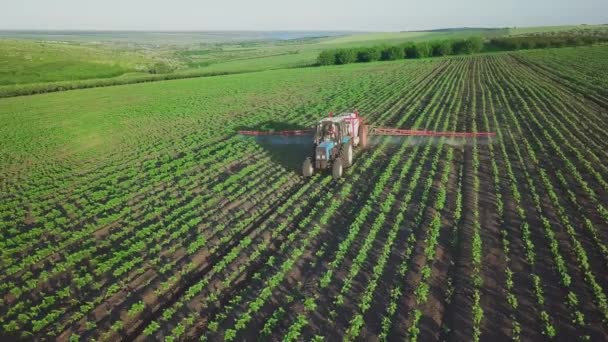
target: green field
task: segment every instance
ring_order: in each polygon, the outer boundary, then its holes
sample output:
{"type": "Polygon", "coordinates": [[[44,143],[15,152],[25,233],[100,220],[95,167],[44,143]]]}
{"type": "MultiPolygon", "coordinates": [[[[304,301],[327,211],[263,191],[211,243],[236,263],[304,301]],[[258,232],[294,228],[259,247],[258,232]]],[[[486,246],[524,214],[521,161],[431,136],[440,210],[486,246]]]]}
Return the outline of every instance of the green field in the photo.
{"type": "Polygon", "coordinates": [[[308,37],[283,40],[271,39],[272,35],[250,33],[246,34],[228,33],[213,35],[197,33],[86,33],[70,32],[45,35],[33,32],[20,33],[8,32],[0,33],[5,38],[0,40],[0,96],[55,90],[140,82],[150,80],[246,72],[307,66],[314,64],[320,51],[327,49],[399,44],[408,41],[422,41],[461,38],[476,36],[488,38],[507,35],[516,35],[549,32],[560,32],[579,29],[604,29],[606,25],[488,29],[459,29],[413,32],[375,33],[344,33],[340,36],[322,36],[328,34],[341,34],[318,32],[319,37],[314,37],[314,33],[307,33],[308,37]],[[148,73],[159,62],[169,68],[160,75],[148,73]]]}
{"type": "Polygon", "coordinates": [[[596,30],[594,29],[604,30],[608,28],[608,24],[603,24],[601,25],[571,25],[555,26],[533,27],[525,27],[509,28],[509,35],[537,34],[538,33],[556,33],[573,31],[580,30],[596,30]]]}
{"type": "Polygon", "coordinates": [[[0,40],[0,86],[9,85],[63,81],[118,77],[126,73],[146,70],[146,65],[152,61],[143,55],[132,52],[102,47],[82,46],[65,43],[53,42],[43,42],[8,40],[0,40]]]}
{"type": "MultiPolygon", "coordinates": [[[[608,45],[594,46],[275,70],[68,91],[0,99],[0,281],[0,336],[6,339],[93,340],[243,340],[253,337],[271,340],[545,340],[608,340],[608,205],[608,86],[608,45]],[[276,127],[307,127],[328,113],[358,110],[371,126],[462,132],[495,132],[495,137],[480,139],[405,137],[372,137],[370,148],[357,150],[353,166],[337,181],[327,172],[318,172],[311,178],[301,177],[301,162],[311,148],[310,142],[288,145],[282,140],[271,143],[237,135],[237,130],[276,127]]],[[[240,70],[272,69],[281,63],[305,63],[300,54],[216,62],[207,67],[240,70]]],[[[348,44],[354,38],[324,38],[348,44]]],[[[255,55],[253,49],[232,54],[255,55]]]]}
{"type": "Polygon", "coordinates": [[[465,28],[461,29],[428,31],[399,32],[391,33],[371,33],[345,36],[341,37],[330,38],[319,43],[321,45],[333,48],[370,46],[383,44],[392,45],[405,42],[414,41],[424,41],[446,39],[467,38],[471,36],[479,36],[488,38],[505,35],[509,32],[507,29],[470,29],[465,28]]]}
{"type": "MultiPolygon", "coordinates": [[[[232,75],[219,77],[161,82],[151,84],[110,87],[103,89],[80,90],[39,96],[10,98],[2,101],[2,136],[11,152],[4,150],[2,156],[14,156],[21,153],[26,158],[45,155],[50,157],[72,155],[72,152],[83,150],[102,157],[123,144],[142,144],[139,138],[149,139],[154,142],[169,132],[184,134],[183,127],[196,131],[202,129],[212,131],[211,127],[228,125],[227,130],[243,124],[237,120],[226,122],[230,117],[223,118],[225,114],[233,113],[235,118],[251,111],[269,101],[279,104],[288,101],[303,101],[320,102],[325,93],[318,88],[324,85],[329,88],[339,76],[355,81],[360,74],[375,70],[385,72],[386,66],[370,65],[364,68],[339,69],[333,70],[314,68],[291,70],[283,70],[245,75],[232,75]],[[111,133],[124,126],[130,127],[125,133],[139,137],[136,141],[123,136],[115,136],[111,133]],[[207,119],[208,113],[221,113],[217,123],[204,123],[197,120],[207,119]],[[39,141],[27,146],[20,145],[19,141],[39,141]],[[13,125],[25,124],[31,129],[20,129],[13,125]],[[31,112],[22,112],[23,105],[32,108],[31,112]],[[141,125],[140,119],[151,124],[141,125]]],[[[3,160],[2,164],[17,168],[24,160],[3,160]]]]}

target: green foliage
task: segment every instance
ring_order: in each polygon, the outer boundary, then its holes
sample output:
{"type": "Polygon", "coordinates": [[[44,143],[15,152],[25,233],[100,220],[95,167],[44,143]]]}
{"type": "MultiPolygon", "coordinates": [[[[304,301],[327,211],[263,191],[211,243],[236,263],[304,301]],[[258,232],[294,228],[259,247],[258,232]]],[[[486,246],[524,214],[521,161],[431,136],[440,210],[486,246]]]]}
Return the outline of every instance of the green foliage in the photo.
{"type": "Polygon", "coordinates": [[[160,324],[156,321],[153,321],[145,327],[144,332],[143,332],[145,336],[151,336],[160,328],[160,324]]]}
{"type": "Polygon", "coordinates": [[[304,326],[308,324],[308,323],[307,319],[305,315],[299,314],[297,317],[295,322],[290,326],[288,331],[286,335],[284,336],[283,341],[287,342],[292,341],[297,341],[299,338],[301,334],[301,330],[304,326]]]}
{"type": "Polygon", "coordinates": [[[430,43],[424,42],[419,42],[417,43],[412,43],[405,46],[404,49],[405,57],[409,59],[424,58],[432,56],[432,47],[430,43]]]}
{"type": "Polygon", "coordinates": [[[224,340],[227,341],[233,341],[236,337],[237,331],[233,329],[227,329],[224,333],[224,340]]]}
{"type": "Polygon", "coordinates": [[[320,53],[318,57],[318,64],[322,65],[333,64],[344,64],[353,62],[353,54],[355,55],[354,59],[358,62],[366,62],[378,60],[387,61],[402,59],[404,58],[413,59],[442,56],[453,54],[469,54],[481,52],[484,47],[484,41],[479,37],[473,37],[465,39],[433,41],[429,42],[423,41],[397,46],[390,46],[374,47],[354,49],[341,49],[334,52],[333,50],[325,50],[320,53]],[[336,57],[332,64],[332,55],[336,57]]]}
{"type": "Polygon", "coordinates": [[[317,306],[317,305],[314,298],[307,298],[304,302],[304,306],[306,310],[310,312],[314,312],[316,310],[317,306]]]}
{"type": "Polygon", "coordinates": [[[484,315],[484,311],[481,307],[480,300],[480,294],[478,289],[476,289],[473,295],[473,301],[474,299],[473,308],[473,323],[474,327],[473,338],[474,341],[479,341],[481,334],[480,325],[484,315]]]}
{"type": "Polygon", "coordinates": [[[145,308],[145,304],[143,301],[139,301],[139,302],[134,303],[128,311],[128,315],[131,317],[134,317],[138,315],[143,312],[145,308]]]}
{"type": "Polygon", "coordinates": [[[404,58],[404,54],[402,49],[401,49],[397,46],[390,46],[382,49],[380,59],[384,61],[388,61],[401,59],[404,58]]]}
{"type": "Polygon", "coordinates": [[[336,52],[333,50],[323,50],[319,55],[317,59],[317,64],[320,65],[331,65],[336,64],[336,52]]]}
{"type": "Polygon", "coordinates": [[[153,74],[166,74],[171,73],[174,69],[172,66],[165,62],[157,62],[155,63],[149,67],[148,72],[148,73],[153,74]]]}
{"type": "Polygon", "coordinates": [[[279,322],[281,318],[285,316],[286,312],[282,307],[273,312],[272,316],[268,319],[264,325],[264,326],[261,331],[262,336],[270,336],[279,322]]]}
{"type": "MultiPolygon", "coordinates": [[[[482,309],[487,242],[482,218],[491,217],[498,225],[504,269],[497,271],[504,284],[508,315],[518,310],[514,289],[520,279],[510,268],[510,239],[522,241],[524,264],[538,318],[547,337],[561,328],[549,309],[548,285],[561,287],[573,324],[588,327],[582,308],[590,297],[601,313],[606,314],[606,299],[601,282],[591,265],[596,255],[605,257],[600,228],[603,188],[603,166],[595,155],[594,139],[583,145],[584,134],[571,134],[565,127],[594,134],[602,131],[589,124],[579,127],[567,121],[586,123],[583,118],[570,115],[566,104],[550,92],[551,82],[534,83],[534,60],[527,51],[512,54],[324,68],[284,70],[222,78],[181,81],[2,100],[1,155],[9,195],[0,205],[6,223],[3,260],[8,266],[1,285],[7,309],[1,326],[7,331],[52,335],[82,321],[90,329],[90,313],[119,291],[127,295],[122,317],[128,325],[145,308],[136,291],[126,291],[129,280],[145,281],[144,272],[152,270],[162,274],[143,286],[161,299],[179,291],[182,296],[162,308],[157,327],[152,321],[142,332],[153,337],[159,329],[168,339],[186,338],[199,327],[194,322],[201,312],[213,311],[206,338],[238,339],[253,326],[264,327],[264,333],[287,332],[296,340],[312,330],[303,326],[322,309],[336,325],[346,322],[345,339],[358,339],[384,280],[391,276],[390,301],[381,317],[381,338],[388,338],[392,328],[406,329],[412,339],[421,335],[416,310],[424,311],[430,295],[435,260],[441,239],[470,226],[472,237],[451,243],[472,263],[473,302],[466,313],[473,324],[473,339],[479,339],[485,317],[482,309]],[[238,126],[258,125],[277,117],[301,125],[315,118],[311,113],[358,101],[370,109],[401,106],[368,115],[369,121],[416,129],[457,130],[464,122],[467,129],[497,130],[498,138],[482,145],[472,140],[466,147],[440,138],[428,144],[395,144],[381,137],[374,149],[366,150],[344,179],[336,181],[321,173],[305,183],[273,161],[263,148],[233,136],[238,126]],[[537,243],[545,247],[560,281],[552,285],[535,273],[537,243]],[[404,297],[412,295],[416,306],[410,312],[411,327],[391,327],[404,297]],[[332,243],[325,234],[353,203],[357,209],[340,228],[339,239],[332,243]],[[315,260],[314,282],[294,285],[292,274],[310,264],[315,260]],[[571,271],[581,275],[590,296],[578,299],[579,285],[568,276],[571,271]],[[420,276],[412,285],[407,282],[413,257],[424,262],[415,268],[420,276]],[[586,207],[573,213],[570,209],[580,206],[579,192],[585,196],[586,207]],[[561,234],[571,249],[562,255],[561,234]],[[564,164],[558,171],[552,167],[553,157],[564,164]],[[37,219],[23,224],[26,210],[37,219]],[[238,293],[242,281],[256,284],[238,293]],[[35,288],[46,289],[35,298],[28,297],[35,288]],[[569,193],[568,181],[577,183],[576,193],[569,193]],[[265,317],[259,315],[271,306],[277,309],[265,317]],[[87,146],[94,137],[103,140],[99,145],[87,146]],[[463,151],[470,162],[463,172],[463,151]],[[550,220],[544,216],[547,205],[552,208],[550,220]],[[485,190],[490,202],[479,202],[485,190]],[[203,275],[200,266],[212,259],[203,275]],[[42,271],[41,261],[52,260],[42,271]],[[285,95],[299,92],[296,100],[285,95]],[[337,316],[346,310],[351,317],[337,316]]],[[[583,83],[578,71],[562,81],[574,89],[585,89],[595,83],[583,83]]],[[[566,51],[555,51],[560,64],[568,62],[566,51]]],[[[578,53],[596,53],[606,47],[593,47],[578,53]]],[[[516,314],[510,329],[519,337],[516,314]]],[[[605,69],[579,65],[601,75],[605,69]]]]}
{"type": "Polygon", "coordinates": [[[424,58],[431,57],[432,55],[432,46],[427,42],[420,42],[415,44],[415,46],[417,58],[424,58]]]}
{"type": "Polygon", "coordinates": [[[570,46],[592,45],[592,44],[608,42],[608,33],[603,31],[595,32],[584,31],[579,33],[573,32],[569,32],[554,34],[542,34],[519,36],[498,37],[490,39],[488,43],[488,48],[495,50],[504,50],[509,51],[523,49],[533,49],[556,48],[570,46]]]}
{"type": "Polygon", "coordinates": [[[357,62],[370,62],[379,60],[381,56],[381,51],[379,48],[375,47],[371,47],[367,48],[362,48],[357,50],[357,62]]]}
{"type": "Polygon", "coordinates": [[[592,34],[586,33],[576,34],[523,36],[507,37],[496,37],[486,42],[481,36],[475,36],[467,38],[430,41],[410,42],[400,47],[396,46],[372,47],[355,49],[327,50],[322,51],[318,57],[318,64],[322,65],[351,63],[356,60],[358,62],[368,62],[378,60],[388,61],[405,58],[412,59],[453,55],[468,55],[487,51],[527,49],[587,45],[604,42],[608,42],[608,33],[604,31],[592,34]]]}
{"type": "Polygon", "coordinates": [[[480,37],[472,37],[470,38],[457,40],[453,42],[453,52],[458,55],[463,54],[472,54],[481,52],[484,46],[483,41],[480,37]]]}
{"type": "Polygon", "coordinates": [[[449,40],[443,40],[439,41],[435,41],[431,42],[432,54],[433,57],[446,56],[451,55],[453,52],[453,41],[449,40]]]}
{"type": "Polygon", "coordinates": [[[111,330],[118,333],[119,332],[123,329],[124,325],[122,321],[118,320],[120,321],[117,321],[110,327],[110,331],[111,330]]]}
{"type": "Polygon", "coordinates": [[[413,59],[417,58],[417,53],[416,46],[414,43],[411,43],[404,45],[403,49],[404,57],[408,59],[413,59]]]}
{"type": "Polygon", "coordinates": [[[356,51],[355,49],[340,49],[336,51],[335,56],[335,64],[346,64],[353,63],[357,60],[357,56],[356,51]]]}
{"type": "Polygon", "coordinates": [[[5,85],[27,84],[58,81],[111,78],[122,75],[130,71],[135,71],[136,65],[151,62],[148,58],[142,55],[100,46],[88,46],[73,44],[66,44],[51,42],[37,42],[29,40],[20,41],[2,39],[0,43],[0,86],[5,85]]]}
{"type": "Polygon", "coordinates": [[[413,315],[413,321],[411,325],[408,329],[408,336],[410,341],[417,341],[420,333],[420,330],[418,326],[418,322],[419,322],[422,316],[422,314],[421,310],[417,309],[416,308],[413,312],[412,317],[413,315]]]}
{"type": "Polygon", "coordinates": [[[318,64],[325,65],[330,64],[344,64],[353,62],[353,53],[357,62],[366,62],[378,60],[386,61],[402,59],[404,58],[413,59],[432,57],[445,56],[452,54],[471,54],[481,52],[484,47],[484,41],[479,37],[472,37],[467,39],[434,41],[428,42],[424,41],[397,46],[392,46],[374,47],[354,49],[343,49],[335,51],[329,50],[325,50],[320,53],[318,57],[318,64]],[[336,56],[334,62],[332,63],[332,56],[336,56]]]}

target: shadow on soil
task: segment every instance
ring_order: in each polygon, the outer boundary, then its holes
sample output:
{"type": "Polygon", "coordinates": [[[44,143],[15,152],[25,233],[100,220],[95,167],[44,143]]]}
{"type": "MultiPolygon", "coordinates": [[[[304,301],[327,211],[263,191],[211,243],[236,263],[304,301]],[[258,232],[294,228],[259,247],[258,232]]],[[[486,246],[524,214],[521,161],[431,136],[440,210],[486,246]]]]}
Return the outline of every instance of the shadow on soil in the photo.
{"type": "Polygon", "coordinates": [[[311,128],[311,127],[290,123],[273,120],[268,120],[257,123],[253,125],[246,125],[248,126],[242,125],[236,126],[236,130],[248,130],[269,131],[294,130],[306,130],[311,128]]]}
{"type": "MultiPolygon", "coordinates": [[[[270,156],[273,161],[279,164],[284,168],[289,171],[301,172],[303,160],[313,153],[313,139],[312,135],[290,136],[280,135],[240,136],[244,139],[248,139],[262,147],[270,156]]],[[[274,121],[267,121],[256,125],[248,127],[237,127],[238,130],[274,131],[291,130],[306,130],[311,128],[309,127],[274,121]]]]}

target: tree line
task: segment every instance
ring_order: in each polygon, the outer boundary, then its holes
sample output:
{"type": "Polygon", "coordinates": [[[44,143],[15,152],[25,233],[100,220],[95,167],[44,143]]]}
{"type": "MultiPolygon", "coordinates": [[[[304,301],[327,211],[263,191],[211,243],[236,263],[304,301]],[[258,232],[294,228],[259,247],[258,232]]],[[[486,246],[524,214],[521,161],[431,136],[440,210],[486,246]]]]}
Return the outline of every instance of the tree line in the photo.
{"type": "Polygon", "coordinates": [[[502,37],[494,38],[486,42],[487,50],[495,50],[510,51],[524,49],[536,49],[553,48],[589,45],[608,42],[608,34],[587,34],[583,35],[575,34],[566,34],[552,35],[542,35],[524,36],[502,37]]]}
{"type": "Polygon", "coordinates": [[[386,61],[404,59],[412,59],[453,55],[464,55],[482,52],[499,51],[511,51],[523,49],[545,48],[589,45],[597,43],[608,42],[608,35],[586,35],[565,34],[561,35],[546,35],[499,37],[484,41],[481,37],[472,37],[464,39],[451,39],[431,41],[413,42],[391,46],[380,46],[323,50],[317,58],[317,65],[335,65],[379,61],[386,61]]]}

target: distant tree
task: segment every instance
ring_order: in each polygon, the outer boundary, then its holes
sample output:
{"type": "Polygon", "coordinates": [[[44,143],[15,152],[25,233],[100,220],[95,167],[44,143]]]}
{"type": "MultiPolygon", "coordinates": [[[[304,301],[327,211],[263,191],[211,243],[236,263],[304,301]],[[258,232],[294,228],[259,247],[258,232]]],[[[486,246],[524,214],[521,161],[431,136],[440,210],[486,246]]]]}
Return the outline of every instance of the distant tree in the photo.
{"type": "Polygon", "coordinates": [[[345,64],[352,63],[356,61],[356,50],[354,49],[341,49],[336,52],[335,56],[335,60],[336,64],[345,64]]]}
{"type": "Polygon", "coordinates": [[[519,49],[519,43],[516,39],[508,38],[495,38],[490,41],[490,45],[499,50],[506,50],[508,51],[515,50],[519,49]]]}
{"type": "Polygon", "coordinates": [[[456,40],[453,45],[453,49],[455,54],[471,54],[476,53],[482,51],[483,47],[483,40],[479,37],[472,37],[467,39],[456,40]]]}
{"type": "Polygon", "coordinates": [[[404,45],[403,50],[405,58],[411,59],[415,58],[419,58],[417,56],[417,52],[415,44],[411,43],[404,45]]]}
{"type": "Polygon", "coordinates": [[[331,65],[336,64],[336,62],[335,51],[331,50],[323,50],[319,55],[317,59],[317,64],[322,65],[331,65]]]}
{"type": "Polygon", "coordinates": [[[430,57],[432,53],[432,47],[430,43],[424,42],[419,42],[417,43],[411,43],[404,46],[403,50],[406,58],[410,59],[415,58],[423,58],[430,57]]]}
{"type": "Polygon", "coordinates": [[[555,37],[553,38],[549,38],[548,40],[550,48],[551,47],[562,47],[566,46],[566,45],[564,40],[559,38],[560,37],[555,37]]]}
{"type": "Polygon", "coordinates": [[[583,44],[584,44],[588,45],[593,44],[599,41],[599,37],[589,36],[583,36],[580,38],[583,44]]]}
{"type": "Polygon", "coordinates": [[[461,40],[458,40],[454,41],[453,46],[453,50],[454,54],[458,55],[460,54],[464,54],[465,48],[465,40],[459,39],[461,40]]]}
{"type": "Polygon", "coordinates": [[[549,47],[549,42],[545,39],[538,39],[535,44],[536,46],[536,48],[543,49],[549,47]]]}
{"type": "Polygon", "coordinates": [[[381,53],[381,49],[377,47],[372,47],[368,48],[362,48],[357,51],[357,59],[356,57],[357,62],[367,62],[376,61],[380,59],[381,53]]]}
{"type": "Polygon", "coordinates": [[[173,71],[173,68],[168,64],[164,62],[157,62],[149,68],[148,72],[151,74],[164,74],[169,73],[173,71]]]}
{"type": "Polygon", "coordinates": [[[566,38],[566,45],[571,46],[579,46],[584,44],[584,40],[579,36],[572,36],[566,38]]]}
{"type": "Polygon", "coordinates": [[[536,44],[535,43],[536,39],[522,39],[520,45],[522,49],[531,49],[535,48],[536,44]]]}
{"type": "Polygon", "coordinates": [[[478,53],[482,51],[484,46],[483,38],[479,37],[472,37],[468,39],[467,40],[468,53],[478,53]]]}
{"type": "Polygon", "coordinates": [[[415,44],[416,58],[426,58],[431,56],[432,52],[432,48],[430,44],[426,42],[420,42],[415,44]]]}
{"type": "Polygon", "coordinates": [[[451,55],[453,52],[452,41],[450,40],[444,40],[440,41],[436,41],[431,43],[432,49],[432,56],[444,56],[451,55]]]}
{"type": "Polygon", "coordinates": [[[381,55],[381,60],[387,61],[390,60],[396,60],[404,58],[404,53],[402,49],[396,46],[389,46],[391,47],[386,47],[382,50],[381,55]]]}
{"type": "Polygon", "coordinates": [[[597,35],[580,30],[563,33],[554,33],[554,32],[539,34],[540,33],[525,36],[507,37],[495,38],[489,41],[488,45],[495,49],[504,50],[533,49],[541,49],[553,47],[578,46],[593,44],[599,42],[603,42],[608,40],[608,35],[597,35]]]}
{"type": "Polygon", "coordinates": [[[521,39],[517,38],[508,41],[507,46],[508,50],[517,50],[521,49],[521,39]]]}

